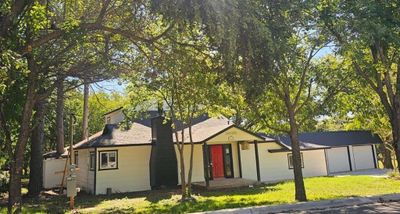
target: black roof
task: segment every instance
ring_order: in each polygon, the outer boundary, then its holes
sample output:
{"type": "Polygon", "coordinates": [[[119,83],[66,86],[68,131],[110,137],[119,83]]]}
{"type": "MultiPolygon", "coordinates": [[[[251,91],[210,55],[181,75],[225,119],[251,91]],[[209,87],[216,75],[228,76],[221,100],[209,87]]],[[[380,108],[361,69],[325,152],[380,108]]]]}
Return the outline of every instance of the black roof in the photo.
{"type": "MultiPolygon", "coordinates": [[[[381,138],[376,134],[372,133],[372,131],[366,130],[355,130],[353,131],[329,131],[317,132],[299,133],[299,141],[305,143],[309,143],[324,146],[335,147],[353,145],[381,144],[382,142],[381,138]]],[[[278,136],[271,136],[275,139],[290,147],[291,144],[289,135],[282,135],[278,136]]]]}
{"type": "MultiPolygon", "coordinates": [[[[124,145],[146,145],[152,143],[151,132],[151,119],[155,117],[159,116],[158,111],[147,111],[142,114],[136,119],[134,119],[128,130],[123,129],[120,125],[116,124],[106,124],[103,130],[89,137],[89,140],[84,140],[75,144],[73,148],[79,149],[93,147],[102,147],[124,145]]],[[[210,117],[206,114],[203,114],[193,119],[192,126],[205,121],[210,117]]],[[[180,130],[186,128],[181,121],[176,121],[177,129],[180,130]]]]}

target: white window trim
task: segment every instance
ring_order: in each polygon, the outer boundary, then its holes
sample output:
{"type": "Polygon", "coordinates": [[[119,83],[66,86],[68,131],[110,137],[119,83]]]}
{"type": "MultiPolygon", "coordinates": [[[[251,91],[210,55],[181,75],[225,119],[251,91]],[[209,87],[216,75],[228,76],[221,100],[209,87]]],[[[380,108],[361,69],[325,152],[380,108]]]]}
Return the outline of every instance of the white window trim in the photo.
{"type": "Polygon", "coordinates": [[[103,151],[99,151],[99,170],[107,170],[118,169],[118,151],[116,150],[105,150],[103,151]],[[107,154],[107,166],[105,167],[102,166],[102,154],[107,154]],[[115,164],[113,167],[110,163],[110,159],[109,154],[110,154],[113,153],[115,154],[115,164]]]}
{"type": "Polygon", "coordinates": [[[90,151],[92,152],[89,152],[89,170],[91,171],[95,171],[96,165],[96,153],[94,151],[90,151]],[[93,160],[92,158],[93,155],[93,160]]]}

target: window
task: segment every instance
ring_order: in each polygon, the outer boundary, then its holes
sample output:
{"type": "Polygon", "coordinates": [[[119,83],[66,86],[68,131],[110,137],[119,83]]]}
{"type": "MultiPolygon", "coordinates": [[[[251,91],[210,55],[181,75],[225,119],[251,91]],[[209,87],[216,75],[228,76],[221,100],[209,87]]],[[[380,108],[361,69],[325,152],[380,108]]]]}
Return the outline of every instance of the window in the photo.
{"type": "Polygon", "coordinates": [[[118,167],[117,161],[118,157],[117,158],[118,154],[116,150],[112,150],[114,151],[103,151],[99,152],[100,159],[99,168],[100,170],[111,169],[117,169],[118,167]]]}
{"type": "MultiPolygon", "coordinates": [[[[289,169],[293,169],[293,160],[292,153],[288,153],[287,156],[288,154],[288,163],[289,169]]],[[[303,153],[300,153],[301,159],[301,167],[304,168],[303,153]]]]}
{"type": "Polygon", "coordinates": [[[95,169],[95,161],[96,163],[95,158],[96,160],[95,152],[90,152],[90,156],[89,165],[91,171],[94,171],[95,169]]]}
{"type": "Polygon", "coordinates": [[[78,166],[78,151],[74,151],[74,162],[75,166],[78,166]]]}

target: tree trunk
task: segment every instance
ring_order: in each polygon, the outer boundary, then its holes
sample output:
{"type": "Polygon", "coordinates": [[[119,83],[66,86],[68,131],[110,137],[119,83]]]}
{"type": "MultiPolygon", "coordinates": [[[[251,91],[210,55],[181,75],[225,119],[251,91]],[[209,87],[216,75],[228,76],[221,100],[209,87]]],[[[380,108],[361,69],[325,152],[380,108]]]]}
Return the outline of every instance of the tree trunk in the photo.
{"type": "Polygon", "coordinates": [[[62,155],[64,152],[64,101],[64,78],[60,76],[59,76],[57,80],[58,81],[57,90],[56,114],[56,140],[57,144],[56,149],[58,155],[62,155]]]}
{"type": "Polygon", "coordinates": [[[298,130],[297,123],[295,117],[295,110],[292,104],[290,103],[289,96],[288,96],[285,102],[288,111],[290,127],[290,134],[292,151],[293,167],[294,174],[295,188],[295,199],[299,201],[307,201],[306,193],[304,183],[302,171],[302,164],[298,134],[298,130]]]}
{"type": "Polygon", "coordinates": [[[89,109],[89,88],[90,84],[85,81],[84,86],[84,94],[83,111],[82,128],[82,140],[84,140],[88,138],[89,136],[88,127],[89,109]]]}
{"type": "Polygon", "coordinates": [[[31,135],[31,155],[29,169],[29,179],[28,192],[28,196],[33,197],[38,197],[42,188],[42,184],[43,156],[44,127],[45,123],[44,124],[44,120],[46,105],[46,101],[38,101],[35,106],[35,113],[33,122],[35,126],[31,135]]]}
{"type": "Polygon", "coordinates": [[[23,110],[22,115],[18,137],[15,148],[15,152],[10,164],[11,167],[10,172],[9,196],[8,203],[8,213],[12,213],[13,206],[17,208],[16,212],[21,213],[21,179],[22,169],[24,161],[24,154],[27,142],[30,134],[30,130],[31,118],[33,113],[33,109],[35,102],[37,83],[38,72],[35,63],[30,55],[28,58],[28,65],[30,72],[28,78],[28,85],[26,94],[26,98],[23,110]]]}
{"type": "Polygon", "coordinates": [[[184,152],[183,154],[184,148],[183,150],[184,145],[183,143],[182,149],[179,151],[180,161],[180,170],[181,184],[181,188],[182,192],[181,201],[185,201],[187,197],[186,186],[185,170],[184,157],[184,152]]]}
{"type": "Polygon", "coordinates": [[[400,152],[399,148],[400,140],[399,120],[398,122],[397,117],[394,117],[397,118],[393,120],[397,120],[392,122],[392,130],[393,142],[393,146],[395,151],[396,157],[397,165],[396,167],[399,172],[400,170],[400,152]]]}
{"type": "Polygon", "coordinates": [[[392,155],[391,151],[388,147],[387,144],[389,144],[388,142],[384,142],[380,147],[380,152],[382,155],[382,159],[383,165],[385,169],[394,169],[393,163],[392,162],[392,155]]]}
{"type": "Polygon", "coordinates": [[[192,136],[192,134],[191,123],[188,128],[189,128],[189,132],[190,144],[191,148],[190,149],[190,155],[189,170],[188,174],[187,189],[187,198],[192,199],[192,186],[191,186],[193,170],[193,160],[194,148],[194,144],[192,136]]]}

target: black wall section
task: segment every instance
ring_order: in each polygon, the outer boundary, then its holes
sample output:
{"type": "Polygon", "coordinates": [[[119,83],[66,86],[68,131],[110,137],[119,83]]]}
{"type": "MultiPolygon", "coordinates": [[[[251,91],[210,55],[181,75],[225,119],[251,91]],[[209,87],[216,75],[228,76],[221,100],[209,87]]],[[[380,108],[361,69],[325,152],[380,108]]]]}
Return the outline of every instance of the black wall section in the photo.
{"type": "Polygon", "coordinates": [[[152,134],[153,143],[151,152],[150,165],[150,182],[152,189],[156,189],[165,186],[178,186],[178,177],[177,160],[172,137],[172,129],[170,121],[166,121],[163,117],[159,116],[154,118],[151,120],[152,134]]]}

